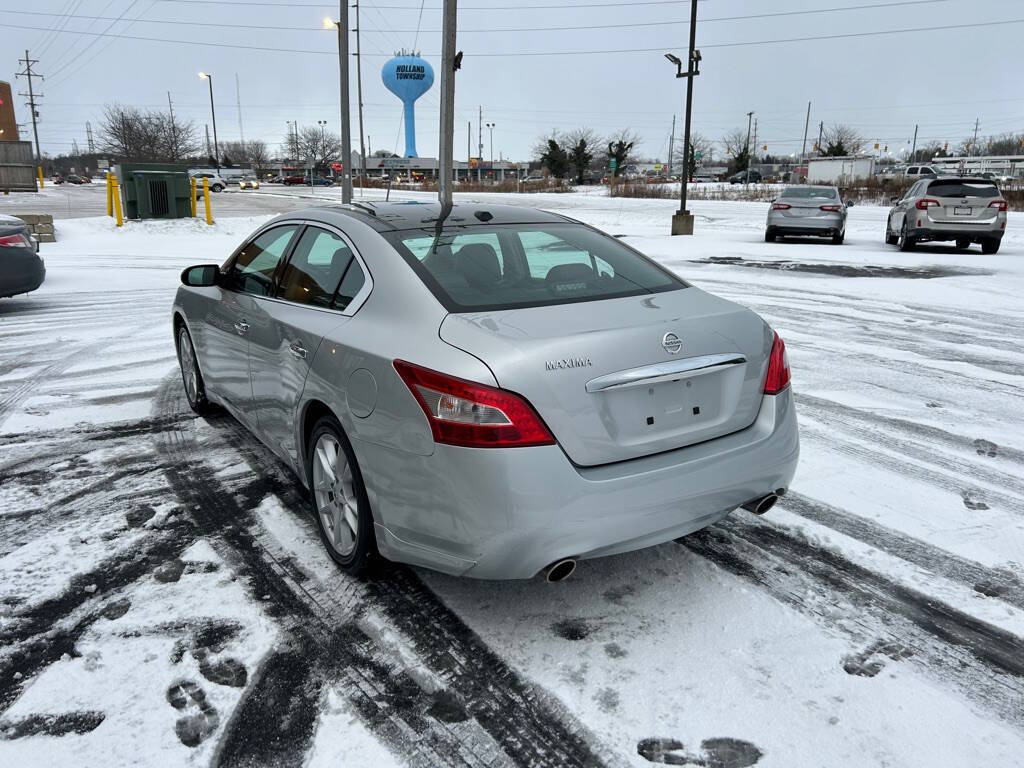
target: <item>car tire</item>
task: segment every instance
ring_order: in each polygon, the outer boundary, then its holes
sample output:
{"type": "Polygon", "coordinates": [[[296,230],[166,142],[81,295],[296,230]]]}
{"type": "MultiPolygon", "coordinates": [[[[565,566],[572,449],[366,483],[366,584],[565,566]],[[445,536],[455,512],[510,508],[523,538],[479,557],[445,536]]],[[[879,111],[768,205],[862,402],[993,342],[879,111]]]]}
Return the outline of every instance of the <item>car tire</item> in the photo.
{"type": "Polygon", "coordinates": [[[190,408],[199,415],[207,415],[212,409],[212,405],[206,396],[204,383],[192,340],[186,326],[182,323],[178,330],[176,346],[183,384],[190,408]]]}
{"type": "Polygon", "coordinates": [[[842,245],[845,237],[845,233],[844,232],[837,235],[833,236],[831,241],[833,245],[842,245]]]}
{"type": "Polygon", "coordinates": [[[209,188],[214,192],[217,193],[224,191],[224,186],[219,184],[216,184],[209,188]]]}
{"type": "Polygon", "coordinates": [[[956,240],[955,246],[957,250],[967,250],[972,242],[969,239],[964,238],[956,240]]]}
{"type": "Polygon", "coordinates": [[[1000,245],[1000,239],[987,239],[982,242],[982,253],[988,255],[995,254],[998,252],[1000,245]]]}
{"type": "Polygon", "coordinates": [[[906,221],[904,221],[897,243],[900,251],[906,252],[913,251],[916,244],[914,238],[908,235],[906,221]]]}
{"type": "Polygon", "coordinates": [[[353,451],[338,420],[332,414],[320,418],[314,425],[307,448],[306,475],[310,490],[311,504],[320,534],[328,554],[341,569],[354,576],[362,576],[368,571],[377,553],[374,525],[367,494],[353,451]],[[336,525],[340,533],[334,536],[336,525]]]}
{"type": "Polygon", "coordinates": [[[890,226],[891,221],[887,220],[886,230],[885,235],[885,241],[888,246],[897,245],[899,240],[899,236],[891,233],[890,226]]]}
{"type": "Polygon", "coordinates": [[[776,241],[777,236],[773,233],[767,230],[766,231],[764,237],[765,242],[772,243],[776,241]]]}

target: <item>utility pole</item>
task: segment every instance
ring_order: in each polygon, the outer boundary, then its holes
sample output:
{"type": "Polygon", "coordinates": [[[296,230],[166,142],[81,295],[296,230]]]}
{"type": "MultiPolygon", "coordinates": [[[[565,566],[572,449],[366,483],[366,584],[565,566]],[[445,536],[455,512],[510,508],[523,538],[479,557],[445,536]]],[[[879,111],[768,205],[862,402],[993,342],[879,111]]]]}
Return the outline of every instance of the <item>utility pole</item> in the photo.
{"type": "Polygon", "coordinates": [[[482,130],[482,106],[479,106],[478,119],[478,182],[482,182],[482,159],[483,153],[482,130]]]}
{"type": "Polygon", "coordinates": [[[173,109],[170,91],[167,91],[168,102],[170,122],[171,140],[171,161],[177,161],[177,151],[178,147],[177,143],[175,119],[173,109]]]}
{"type": "Polygon", "coordinates": [[[469,181],[471,176],[470,168],[471,162],[471,121],[467,121],[467,169],[466,180],[469,181]]]}
{"type": "Polygon", "coordinates": [[[34,92],[33,77],[44,78],[33,71],[31,67],[39,61],[29,57],[29,52],[26,48],[24,59],[18,59],[19,63],[24,65],[24,71],[16,73],[16,77],[20,77],[25,76],[27,79],[28,93],[19,92],[19,95],[28,97],[27,104],[30,110],[34,136],[37,162],[41,163],[41,154],[39,142],[37,122],[38,118],[38,112],[36,98],[42,98],[42,94],[37,94],[34,92]]]}
{"type": "Polygon", "coordinates": [[[244,151],[245,142],[243,122],[240,98],[240,91],[239,78],[237,73],[235,73],[236,85],[236,102],[240,134],[240,140],[244,151]]]}
{"type": "Polygon", "coordinates": [[[666,175],[671,177],[673,168],[673,160],[674,146],[676,122],[676,116],[674,113],[672,123],[672,128],[670,136],[668,155],[668,167],[666,175]]]}
{"type": "Polygon", "coordinates": [[[805,127],[802,146],[801,157],[802,161],[806,159],[806,143],[808,134],[809,124],[809,120],[811,108],[811,103],[809,100],[808,104],[807,113],[805,121],[805,127]]]}
{"type": "Polygon", "coordinates": [[[687,187],[689,179],[691,148],[691,127],[692,101],[694,80],[699,74],[700,51],[695,48],[698,0],[691,0],[691,11],[689,29],[688,65],[686,73],[682,72],[681,60],[671,54],[665,55],[677,68],[676,78],[687,77],[686,105],[684,127],[683,166],[681,182],[680,209],[672,217],[671,235],[693,235],[694,218],[687,208],[687,187]]]}
{"type": "Polygon", "coordinates": [[[909,161],[912,164],[916,162],[916,146],[919,126],[916,123],[914,133],[912,149],[911,155],[909,161]]]}
{"type": "Polygon", "coordinates": [[[752,124],[752,120],[754,112],[748,112],[748,131],[746,143],[746,160],[747,164],[745,178],[745,186],[749,185],[750,167],[750,162],[751,158],[750,153],[750,144],[752,124]]]}
{"type": "Polygon", "coordinates": [[[454,108],[455,74],[460,63],[456,59],[457,0],[444,0],[442,22],[442,42],[439,134],[440,138],[438,179],[441,210],[437,225],[439,229],[450,212],[452,206],[454,155],[454,108]]]}
{"type": "Polygon", "coordinates": [[[752,143],[754,157],[759,159],[759,154],[757,137],[758,131],[758,120],[755,116],[754,120],[753,133],[753,145],[752,143]]]}
{"type": "Polygon", "coordinates": [[[349,69],[349,43],[348,10],[347,0],[339,0],[339,19],[336,23],[338,39],[339,75],[339,93],[341,124],[343,172],[342,181],[342,204],[349,204],[352,200],[351,147],[350,114],[349,69]]]}
{"type": "Polygon", "coordinates": [[[974,138],[971,147],[971,149],[968,154],[970,156],[974,154],[977,145],[978,137],[979,125],[980,121],[977,117],[974,132],[974,138]]]}
{"type": "Polygon", "coordinates": [[[360,34],[361,32],[359,11],[360,7],[358,0],[354,3],[356,27],[355,29],[356,35],[357,92],[358,114],[360,141],[360,182],[361,196],[366,172],[366,151],[363,139],[364,134],[363,119],[363,107],[361,75],[361,51],[360,34]]]}
{"type": "Polygon", "coordinates": [[[823,148],[822,144],[823,140],[823,120],[819,124],[819,135],[817,144],[819,157],[823,155],[823,148]]]}
{"type": "Polygon", "coordinates": [[[86,131],[88,152],[91,154],[95,154],[95,147],[91,124],[88,120],[86,123],[86,131]]]}

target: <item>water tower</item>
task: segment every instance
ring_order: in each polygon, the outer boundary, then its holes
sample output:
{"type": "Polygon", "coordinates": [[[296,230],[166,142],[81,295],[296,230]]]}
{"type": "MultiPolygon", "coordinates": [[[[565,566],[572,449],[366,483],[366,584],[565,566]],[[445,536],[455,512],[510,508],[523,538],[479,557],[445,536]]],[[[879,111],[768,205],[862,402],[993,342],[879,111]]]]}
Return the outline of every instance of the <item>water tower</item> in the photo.
{"type": "Polygon", "coordinates": [[[417,55],[407,54],[403,51],[385,64],[382,70],[382,78],[384,85],[402,101],[404,113],[405,157],[417,157],[415,138],[415,121],[414,102],[431,88],[434,78],[432,67],[427,61],[417,55]]]}

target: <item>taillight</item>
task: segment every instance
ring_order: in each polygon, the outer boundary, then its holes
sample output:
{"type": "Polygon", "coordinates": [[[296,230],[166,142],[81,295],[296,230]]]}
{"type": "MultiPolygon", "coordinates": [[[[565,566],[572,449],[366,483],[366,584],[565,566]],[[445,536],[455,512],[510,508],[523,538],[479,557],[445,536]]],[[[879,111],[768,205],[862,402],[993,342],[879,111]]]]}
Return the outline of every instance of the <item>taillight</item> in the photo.
{"type": "Polygon", "coordinates": [[[840,205],[829,204],[831,205],[824,205],[820,206],[820,210],[824,211],[833,212],[838,212],[842,209],[840,205]]]}
{"type": "Polygon", "coordinates": [[[926,210],[931,207],[938,207],[940,204],[938,200],[928,198],[924,198],[916,201],[916,208],[920,210],[926,210]]]}
{"type": "Polygon", "coordinates": [[[522,447],[556,444],[553,436],[531,405],[519,395],[500,389],[454,377],[400,360],[395,360],[393,364],[397,372],[409,388],[427,417],[435,442],[466,447],[522,447]]]}
{"type": "Polygon", "coordinates": [[[0,236],[0,247],[23,247],[32,248],[32,241],[26,236],[21,234],[15,234],[9,235],[0,236]]]}
{"type": "Polygon", "coordinates": [[[1000,211],[1006,212],[1008,208],[1007,201],[1003,200],[998,200],[990,203],[988,207],[992,208],[996,208],[1000,211]]]}
{"type": "Polygon", "coordinates": [[[777,332],[773,332],[774,336],[763,390],[764,394],[773,395],[779,394],[789,385],[791,377],[789,364],[784,342],[777,332]]]}
{"type": "Polygon", "coordinates": [[[772,210],[786,210],[791,209],[791,205],[783,203],[774,203],[772,206],[772,210]]]}

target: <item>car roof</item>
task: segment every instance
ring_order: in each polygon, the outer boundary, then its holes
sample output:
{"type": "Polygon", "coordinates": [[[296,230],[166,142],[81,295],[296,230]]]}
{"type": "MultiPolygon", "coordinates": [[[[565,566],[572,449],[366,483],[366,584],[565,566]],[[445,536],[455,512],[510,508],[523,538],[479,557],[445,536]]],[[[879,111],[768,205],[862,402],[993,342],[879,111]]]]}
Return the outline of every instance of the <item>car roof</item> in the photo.
{"type": "MultiPolygon", "coordinates": [[[[308,219],[343,225],[345,218],[360,220],[379,232],[433,228],[441,214],[441,203],[416,201],[394,202],[367,202],[348,204],[325,205],[289,212],[288,218],[304,217],[308,219]]],[[[523,223],[555,223],[574,222],[574,220],[555,213],[522,206],[479,203],[454,204],[445,225],[463,226],[523,223]]]]}

